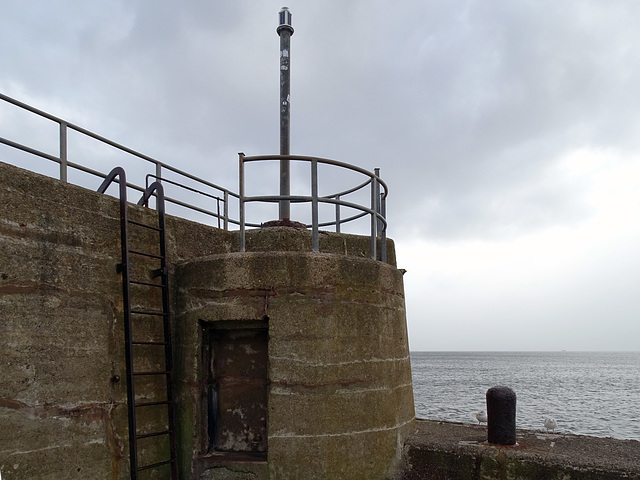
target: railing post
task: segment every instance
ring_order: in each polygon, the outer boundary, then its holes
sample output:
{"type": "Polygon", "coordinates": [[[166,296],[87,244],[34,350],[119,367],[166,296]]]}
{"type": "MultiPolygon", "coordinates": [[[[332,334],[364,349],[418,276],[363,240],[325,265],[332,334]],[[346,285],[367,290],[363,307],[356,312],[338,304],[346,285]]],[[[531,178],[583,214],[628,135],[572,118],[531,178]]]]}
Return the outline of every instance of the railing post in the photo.
{"type": "Polygon", "coordinates": [[[245,223],[244,186],[244,153],[240,152],[239,155],[239,208],[240,238],[239,251],[244,253],[245,249],[245,223]]]}
{"type": "Polygon", "coordinates": [[[319,243],[318,198],[318,169],[317,160],[314,158],[311,165],[311,177],[312,199],[312,247],[313,251],[318,252],[319,250],[319,243]]]}
{"type": "Polygon", "coordinates": [[[216,198],[216,204],[217,216],[217,220],[218,228],[222,227],[221,226],[220,207],[220,198],[216,198]]]}
{"type": "Polygon", "coordinates": [[[386,219],[386,208],[385,199],[381,197],[380,188],[380,184],[378,180],[380,177],[380,168],[375,168],[374,171],[376,178],[376,204],[377,226],[377,235],[381,240],[380,251],[381,249],[381,261],[385,263],[387,259],[386,250],[386,226],[381,219],[386,219]]]}
{"type": "Polygon", "coordinates": [[[340,203],[340,195],[337,195],[335,198],[338,203],[336,203],[335,207],[336,227],[336,233],[340,233],[341,227],[341,211],[339,201],[340,203]]]}
{"type": "Polygon", "coordinates": [[[386,212],[386,198],[381,196],[381,215],[385,220],[385,224],[383,227],[381,235],[381,261],[387,263],[387,246],[386,241],[387,235],[386,212]]]}
{"type": "Polygon", "coordinates": [[[156,162],[155,167],[156,165],[156,171],[155,175],[156,179],[157,182],[161,183],[162,173],[162,168],[160,163],[156,162]]]}
{"type": "Polygon", "coordinates": [[[59,153],[60,165],[60,180],[66,183],[67,181],[67,126],[66,122],[61,121],[59,124],[60,128],[60,149],[59,153]]]}
{"type": "Polygon", "coordinates": [[[223,226],[224,224],[224,230],[226,231],[228,230],[229,218],[228,214],[229,210],[229,193],[225,189],[224,194],[224,221],[223,226]]]}
{"type": "Polygon", "coordinates": [[[374,212],[371,216],[371,223],[370,244],[371,258],[375,260],[377,257],[377,252],[376,248],[377,236],[376,229],[377,225],[376,204],[376,191],[378,190],[377,183],[377,177],[373,176],[371,180],[371,204],[370,209],[374,212]]]}
{"type": "Polygon", "coordinates": [[[376,230],[379,237],[382,230],[382,223],[378,216],[381,214],[381,209],[380,186],[378,180],[380,173],[380,168],[375,168],[374,173],[376,177],[376,181],[375,183],[376,187],[375,192],[376,200],[376,204],[375,208],[377,224],[376,230]]]}

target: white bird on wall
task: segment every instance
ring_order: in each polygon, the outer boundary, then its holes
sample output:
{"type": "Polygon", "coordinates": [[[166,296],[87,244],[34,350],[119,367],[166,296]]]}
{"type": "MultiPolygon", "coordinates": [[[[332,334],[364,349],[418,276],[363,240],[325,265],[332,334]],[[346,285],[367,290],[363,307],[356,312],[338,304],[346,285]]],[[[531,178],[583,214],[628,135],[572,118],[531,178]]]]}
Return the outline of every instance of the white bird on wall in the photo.
{"type": "Polygon", "coordinates": [[[487,423],[488,420],[487,415],[485,411],[480,411],[475,414],[477,421],[478,419],[479,424],[483,423],[487,423]]]}
{"type": "Polygon", "coordinates": [[[545,420],[544,425],[547,430],[547,432],[548,434],[550,429],[551,430],[555,433],[555,430],[557,426],[557,423],[555,419],[550,417],[545,420]]]}

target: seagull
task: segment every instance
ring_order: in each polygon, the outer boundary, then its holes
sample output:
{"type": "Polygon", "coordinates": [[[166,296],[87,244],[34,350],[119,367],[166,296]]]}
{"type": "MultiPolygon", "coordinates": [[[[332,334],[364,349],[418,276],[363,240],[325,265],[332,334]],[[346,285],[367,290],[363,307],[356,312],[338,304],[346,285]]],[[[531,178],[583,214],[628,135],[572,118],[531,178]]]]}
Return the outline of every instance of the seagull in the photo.
{"type": "Polygon", "coordinates": [[[476,413],[476,420],[477,418],[479,424],[483,423],[487,423],[488,417],[487,419],[487,415],[485,411],[480,411],[476,413]]]}
{"type": "Polygon", "coordinates": [[[549,433],[549,430],[552,430],[555,434],[555,430],[557,426],[557,423],[555,419],[550,417],[546,419],[544,423],[544,427],[547,429],[547,433],[549,433]]]}

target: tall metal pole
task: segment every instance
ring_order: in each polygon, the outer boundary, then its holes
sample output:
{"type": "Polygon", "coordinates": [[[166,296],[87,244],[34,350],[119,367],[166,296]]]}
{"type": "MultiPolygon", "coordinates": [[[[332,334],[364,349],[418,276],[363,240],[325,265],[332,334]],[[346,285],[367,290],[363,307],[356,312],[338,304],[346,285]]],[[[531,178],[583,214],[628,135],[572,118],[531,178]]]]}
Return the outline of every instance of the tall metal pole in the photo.
{"type": "MultiPolygon", "coordinates": [[[[282,7],[279,13],[279,25],[277,28],[277,32],[280,38],[280,155],[290,155],[290,37],[294,34],[294,30],[291,24],[291,14],[287,7],[282,7]]],[[[290,196],[290,163],[288,159],[280,159],[280,196],[290,196]]],[[[290,200],[280,200],[279,205],[279,220],[290,220],[290,200]]]]}

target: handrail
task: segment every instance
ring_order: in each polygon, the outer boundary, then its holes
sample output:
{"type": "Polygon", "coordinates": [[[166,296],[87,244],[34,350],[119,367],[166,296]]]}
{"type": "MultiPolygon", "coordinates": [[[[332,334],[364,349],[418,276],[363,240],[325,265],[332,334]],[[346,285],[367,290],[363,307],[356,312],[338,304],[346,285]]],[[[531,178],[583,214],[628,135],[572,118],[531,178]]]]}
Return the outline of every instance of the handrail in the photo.
{"type": "Polygon", "coordinates": [[[192,205],[187,204],[174,198],[165,196],[165,200],[173,203],[217,218],[218,222],[218,228],[221,228],[221,219],[224,219],[224,229],[228,230],[228,223],[234,223],[238,224],[240,222],[230,220],[228,216],[228,201],[230,192],[225,191],[222,198],[179,183],[168,179],[162,179],[152,174],[147,174],[145,182],[148,190],[149,186],[149,179],[154,178],[159,183],[171,184],[191,192],[196,193],[214,200],[216,201],[217,213],[192,205]],[[220,202],[224,202],[224,214],[220,215],[220,202]]]}
{"type": "MultiPolygon", "coordinates": [[[[159,181],[173,184],[184,189],[189,189],[189,187],[179,182],[171,181],[163,176],[163,171],[169,172],[183,178],[188,179],[202,186],[221,192],[225,203],[222,216],[224,228],[228,229],[229,223],[239,224],[238,220],[230,219],[228,215],[228,203],[229,197],[239,198],[236,193],[144,154],[92,132],[84,128],[38,109],[1,93],[0,99],[15,106],[51,121],[59,124],[59,156],[53,155],[5,138],[0,136],[0,143],[25,152],[60,164],[59,180],[67,182],[69,168],[73,168],[88,174],[104,178],[108,175],[68,160],[67,132],[70,129],[104,144],[140,159],[153,165],[155,173],[154,177],[159,181]]],[[[165,201],[216,218],[219,222],[221,213],[215,213],[184,201],[166,196],[165,201]]],[[[131,183],[126,183],[129,187],[144,193],[145,188],[131,183]]],[[[206,193],[199,189],[199,193],[206,193]]]]}
{"type": "Polygon", "coordinates": [[[121,190],[132,189],[145,193],[146,187],[125,181],[124,170],[107,174],[69,160],[67,134],[71,130],[142,160],[152,166],[153,172],[145,175],[145,185],[149,184],[150,179],[175,187],[171,192],[181,195],[187,192],[205,198],[205,202],[215,202],[214,208],[192,202],[181,197],[167,195],[166,188],[164,200],[169,204],[215,219],[219,228],[228,230],[230,225],[238,225],[240,232],[240,251],[245,250],[245,232],[247,227],[261,227],[263,223],[251,223],[246,221],[246,207],[250,202],[272,203],[288,200],[294,203],[311,204],[311,220],[303,225],[312,230],[312,249],[319,252],[319,228],[334,227],[337,233],[341,233],[341,226],[366,217],[370,218],[370,248],[371,258],[377,258],[377,242],[380,241],[380,259],[385,262],[387,257],[386,246],[386,198],[388,194],[388,187],[380,177],[378,168],[372,173],[360,167],[336,160],[310,156],[290,155],[269,155],[247,156],[240,154],[239,189],[236,193],[94,133],[86,129],[0,93],[0,99],[22,109],[58,124],[59,128],[59,151],[57,156],[0,136],[0,143],[27,153],[59,164],[59,179],[67,183],[70,168],[104,179],[100,188],[106,190],[111,182],[118,181],[121,190]],[[311,191],[306,195],[275,195],[245,196],[245,163],[290,160],[309,164],[311,171],[311,191]],[[364,177],[364,181],[344,190],[324,195],[318,193],[318,164],[351,171],[364,177]],[[335,214],[332,220],[319,222],[319,207],[322,203],[335,205],[335,214]],[[349,197],[368,190],[371,198],[364,204],[352,201],[349,197]],[[232,218],[229,212],[230,199],[238,203],[237,218],[232,218]],[[355,212],[343,217],[344,208],[355,212]],[[172,177],[167,179],[167,172],[172,177]]]}
{"type": "Polygon", "coordinates": [[[311,223],[304,226],[312,229],[312,247],[313,251],[319,251],[319,227],[334,226],[339,233],[341,225],[363,217],[369,215],[371,220],[370,231],[370,254],[373,259],[377,259],[377,239],[381,238],[381,249],[380,256],[382,261],[386,262],[387,257],[386,246],[386,198],[388,194],[388,188],[385,182],[380,179],[378,168],[374,174],[360,167],[335,160],[317,157],[294,155],[271,155],[249,156],[239,153],[240,228],[240,250],[245,251],[246,204],[252,202],[268,202],[275,203],[285,200],[295,203],[311,203],[311,223]],[[271,195],[249,196],[245,194],[245,164],[251,162],[276,161],[282,160],[306,162],[311,164],[311,195],[271,195]],[[322,196],[318,195],[318,164],[323,164],[353,171],[365,176],[366,180],[358,185],[343,191],[322,196]],[[371,190],[371,202],[369,207],[354,202],[343,200],[342,197],[362,190],[369,186],[371,190]],[[319,203],[332,204],[336,206],[335,220],[320,223],[318,217],[318,207],[319,203]],[[340,218],[341,206],[361,212],[344,219],[340,218]]]}

